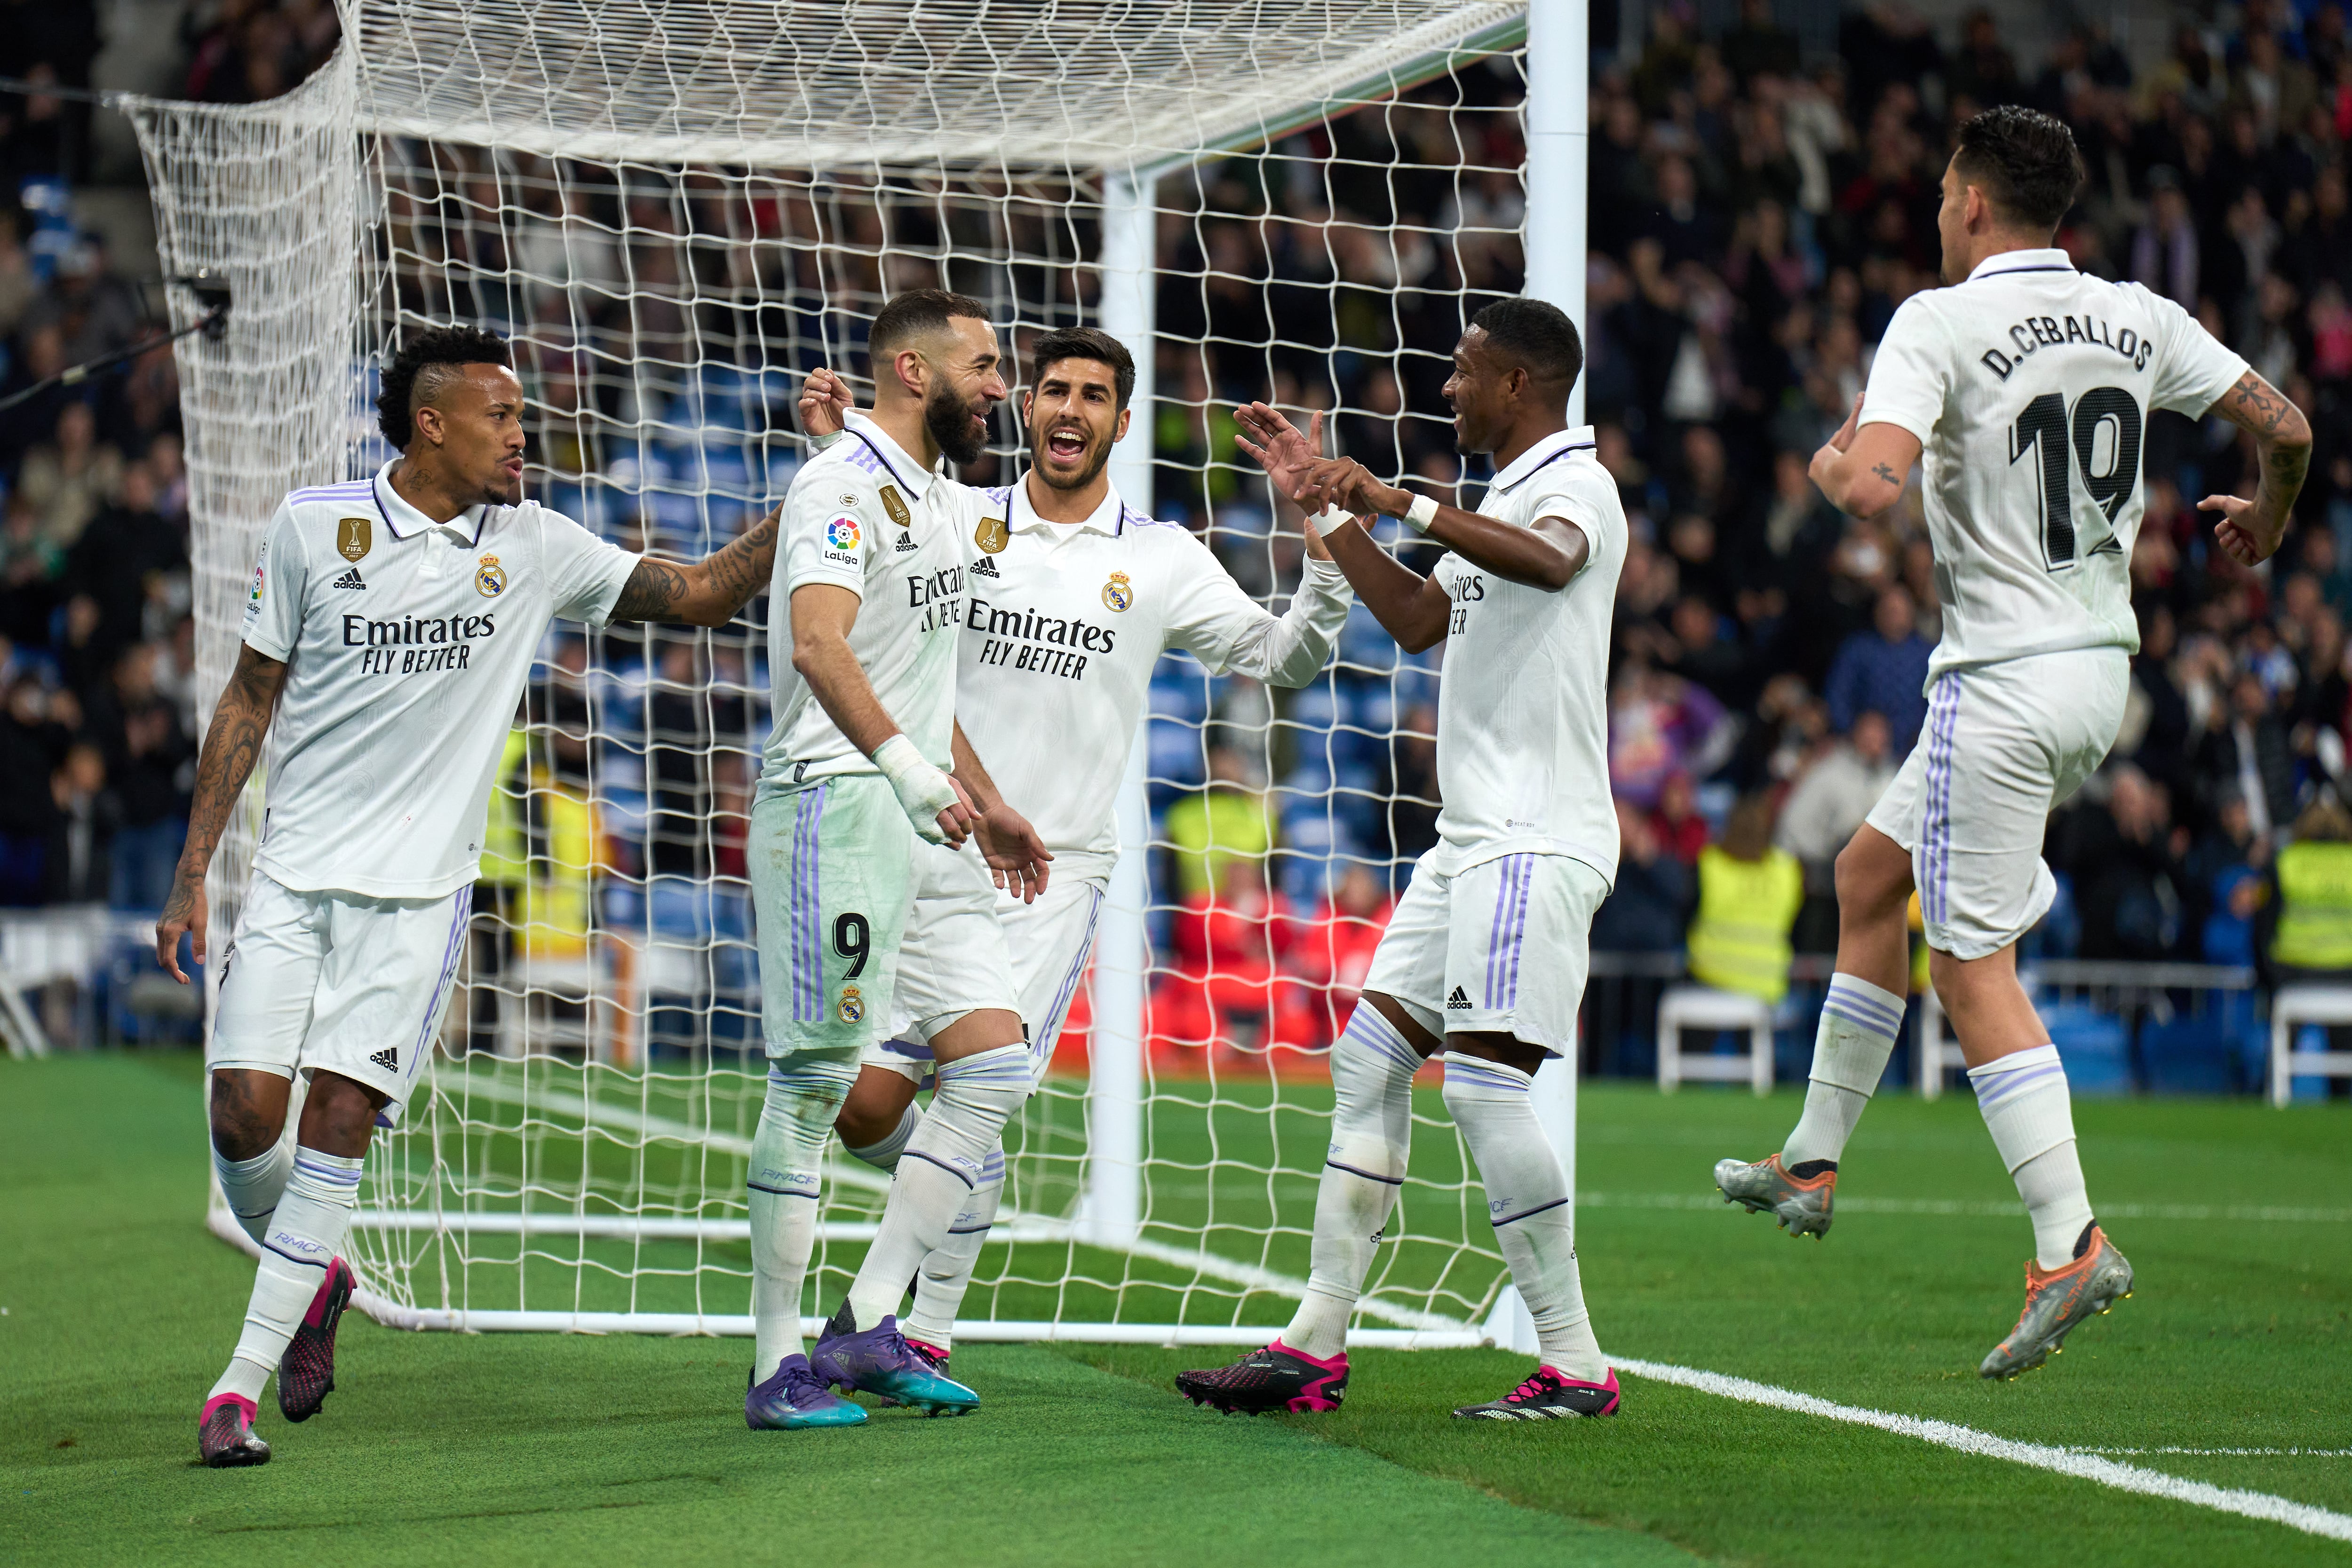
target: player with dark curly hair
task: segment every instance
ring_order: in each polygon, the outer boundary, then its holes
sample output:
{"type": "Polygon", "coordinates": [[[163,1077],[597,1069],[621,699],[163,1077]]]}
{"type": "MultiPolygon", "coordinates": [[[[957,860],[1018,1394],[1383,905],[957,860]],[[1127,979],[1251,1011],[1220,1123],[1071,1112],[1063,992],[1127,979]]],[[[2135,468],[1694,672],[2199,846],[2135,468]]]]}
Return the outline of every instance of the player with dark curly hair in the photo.
{"type": "Polygon", "coordinates": [[[200,1413],[200,1455],[213,1467],[266,1463],[270,1450],[253,1432],[257,1399],[273,1370],[286,1419],[307,1420],[333,1386],[335,1327],[357,1284],[341,1255],[373,1130],[397,1118],[434,1044],[467,926],[495,769],[537,647],[551,618],[725,625],[770,580],[778,527],[773,514],[698,564],[667,563],[624,551],[523,496],[525,399],[504,341],[476,328],[452,325],[413,336],[384,368],[377,406],[383,434],[401,455],[370,477],[292,491],[266,528],[244,607],[243,645],[205,737],[186,843],[157,933],[157,961],[179,980],[182,935],[202,962],[209,946],[205,881],[224,827],[277,724],[263,831],[234,934],[220,956],[221,987],[208,1051],[213,1159],[228,1203],[262,1253],[236,1350],[200,1413]],[[308,1083],[294,1143],[282,1138],[296,1077],[308,1083]]]}

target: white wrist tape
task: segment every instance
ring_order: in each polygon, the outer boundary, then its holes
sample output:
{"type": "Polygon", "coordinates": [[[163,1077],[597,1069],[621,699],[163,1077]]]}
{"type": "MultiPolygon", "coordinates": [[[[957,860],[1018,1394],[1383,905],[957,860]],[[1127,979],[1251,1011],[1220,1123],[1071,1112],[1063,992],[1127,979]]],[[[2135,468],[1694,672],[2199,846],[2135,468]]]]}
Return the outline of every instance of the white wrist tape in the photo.
{"type": "Polygon", "coordinates": [[[1308,517],[1307,521],[1318,536],[1326,538],[1353,518],[1353,514],[1340,507],[1329,507],[1308,517]]]}
{"type": "Polygon", "coordinates": [[[837,430],[824,434],[813,434],[807,437],[812,451],[822,451],[845,437],[847,432],[844,430],[837,430]]]}
{"type": "Polygon", "coordinates": [[[945,843],[946,837],[936,821],[939,814],[958,802],[954,787],[948,775],[923,757],[916,745],[902,733],[890,737],[872,753],[872,759],[896,794],[910,821],[919,835],[931,843],[945,843]]]}
{"type": "Polygon", "coordinates": [[[1417,531],[1425,535],[1437,518],[1440,503],[1426,495],[1414,497],[1402,519],[1417,531]]]}

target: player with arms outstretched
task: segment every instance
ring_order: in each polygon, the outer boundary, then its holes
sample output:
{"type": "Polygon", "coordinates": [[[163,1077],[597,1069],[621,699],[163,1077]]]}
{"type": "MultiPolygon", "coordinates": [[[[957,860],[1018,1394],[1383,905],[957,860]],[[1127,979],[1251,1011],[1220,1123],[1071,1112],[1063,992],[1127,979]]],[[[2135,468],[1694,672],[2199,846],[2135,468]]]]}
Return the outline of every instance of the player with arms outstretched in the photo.
{"type": "Polygon", "coordinates": [[[772,515],[701,563],[677,566],[628,554],[522,496],[523,397],[505,343],[489,333],[456,326],[418,333],[383,371],[377,410],[384,437],[403,454],[371,478],[290,493],[268,526],[244,612],[243,645],[203,742],[188,837],[157,932],[157,961],[185,984],[176,955],[184,934],[202,962],[207,939],[205,878],[222,831],[277,722],[263,833],[234,937],[222,955],[218,1008],[207,1048],[213,1158],[225,1197],[262,1252],[241,1337],[200,1415],[200,1454],[215,1468],[266,1463],[270,1449],[253,1431],[257,1398],[274,1370],[285,1418],[307,1420],[333,1386],[335,1327],[355,1285],[342,1252],[373,1127],[398,1115],[434,1043],[464,939],[495,770],[537,646],[551,618],[725,624],[770,579],[777,531],[772,515]],[[293,1147],[282,1142],[293,1078],[308,1081],[293,1147]]]}
{"type": "Polygon", "coordinates": [[[1444,1098],[1479,1168],[1496,1237],[1538,1331],[1539,1365],[1503,1398],[1453,1412],[1468,1419],[1536,1420],[1614,1415],[1618,1385],[1598,1347],[1582,1299],[1566,1172],[1530,1102],[1533,1076],[1545,1057],[1571,1051],[1589,960],[1590,921],[1612,883],[1619,844],[1607,777],[1605,686],[1614,597],[1629,532],[1614,483],[1596,459],[1591,429],[1567,427],[1566,404],[1583,361],[1576,328],[1555,306],[1524,298],[1486,306],[1460,338],[1446,390],[1461,452],[1492,454],[1497,470],[1476,512],[1381,484],[1352,460],[1318,460],[1319,420],[1304,437],[1265,404],[1242,411],[1246,448],[1301,505],[1328,507],[1314,522],[1360,597],[1408,652],[1446,643],[1438,704],[1439,843],[1422,857],[1374,955],[1358,1007],[1330,1054],[1336,1104],[1318,1193],[1307,1294],[1276,1342],[1226,1367],[1181,1374],[1176,1386],[1190,1398],[1229,1411],[1330,1410],[1348,1382],[1346,1327],[1407,1170],[1412,1078],[1428,1057],[1445,1052],[1444,1098]],[[1449,549],[1425,580],[1383,552],[1349,514],[1396,516],[1449,549]]]}
{"type": "Polygon", "coordinates": [[[1000,928],[983,921],[958,970],[954,998],[928,1019],[940,1082],[932,1113],[908,1145],[878,1229],[842,1307],[810,1355],[801,1346],[801,1294],[815,1230],[821,1158],[844,1101],[892,1007],[908,909],[989,895],[992,867],[1024,894],[1046,885],[1046,855],[1025,821],[1005,806],[954,723],[956,641],[965,617],[971,527],[963,490],[936,472],[942,457],[971,464],[985,452],[988,413],[1006,396],[996,339],[980,302],[929,288],[898,295],[877,316],[868,338],[878,392],[874,416],[850,415],[847,437],[803,465],[785,498],[770,632],[776,716],[753,805],[748,860],[759,933],[769,1084],[748,1170],[756,1345],[744,1415],[755,1430],[858,1425],[866,1413],[831,1390],[855,1388],[947,1416],[974,1408],[979,1399],[908,1346],[895,1320],[907,1279],[944,1241],[1030,1082],[1029,1054],[1000,928]],[[976,831],[989,863],[960,848],[976,831]]]}
{"type": "Polygon", "coordinates": [[[1725,1158],[1714,1173],[1726,1199],[1776,1215],[1791,1234],[1826,1233],[1842,1150],[1886,1065],[1906,1007],[1908,900],[1918,890],[1937,995],[1958,1032],[1984,1119],[2031,1218],[2036,1241],[2021,1319],[1979,1369],[2002,1379],[2042,1364],[2074,1326],[2131,1291],[2133,1270],[2095,1220],[2080,1166],[2063,1066],[2015,972],[2015,943],[2051,907],[2055,881],[2040,856],[2048,814],[2101,765],[2121,726],[2137,632],[2127,571],[2143,510],[2140,458],[2146,416],[2155,409],[2228,419],[2252,433],[2262,459],[2255,497],[2208,497],[2220,544],[2248,566],[2277,549],[2308,462],[2312,434],[2301,413],[2174,303],[2141,287],[2084,276],[2050,242],[2084,178],[2081,158],[2065,125],[2036,111],[2003,106],[1968,120],[1944,177],[1940,222],[1946,288],[1914,296],[1889,322],[1855,411],[1812,461],[1812,477],[1841,509],[1868,517],[1894,505],[1920,459],[1945,632],[1929,667],[1929,720],[1918,746],[1837,862],[1840,945],[1801,1121],[1780,1152],[1753,1164],[1725,1158]]]}
{"type": "MultiPolygon", "coordinates": [[[[1032,466],[1015,486],[965,492],[974,509],[972,590],[959,655],[956,713],[972,747],[1034,823],[1054,860],[1050,885],[1030,901],[976,885],[962,898],[918,903],[902,943],[893,1029],[869,1051],[836,1125],[850,1153],[882,1169],[896,1169],[925,1114],[913,1103],[920,1080],[932,1069],[929,1030],[969,988],[968,968],[993,948],[975,929],[999,921],[1029,1038],[1033,1082],[1042,1077],[1086,967],[1108,882],[1120,852],[1114,803],[1147,703],[1150,673],[1164,649],[1184,649],[1213,673],[1234,671],[1293,688],[1309,682],[1326,664],[1353,601],[1342,575],[1313,536],[1298,595],[1280,618],[1254,602],[1201,541],[1181,527],[1152,520],[1123,501],[1106,470],[1114,446],[1128,432],[1136,371],[1127,349],[1105,332],[1084,328],[1051,330],[1036,341],[1023,409],[1032,466]]],[[[992,1150],[946,1242],[922,1260],[905,1331],[911,1346],[944,1371],[957,1312],[996,1211],[1003,1183],[1002,1146],[992,1150]]],[[[801,403],[804,425],[829,445],[850,403],[846,386],[824,371],[813,374],[801,403]]]]}

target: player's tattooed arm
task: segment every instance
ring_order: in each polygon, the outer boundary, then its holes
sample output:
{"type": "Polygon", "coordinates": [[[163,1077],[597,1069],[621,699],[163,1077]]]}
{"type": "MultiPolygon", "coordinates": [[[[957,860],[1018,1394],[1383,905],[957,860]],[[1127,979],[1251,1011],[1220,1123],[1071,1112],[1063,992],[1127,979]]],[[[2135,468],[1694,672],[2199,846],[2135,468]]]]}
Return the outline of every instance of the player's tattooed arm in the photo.
{"type": "Polygon", "coordinates": [[[1813,455],[1808,474],[1830,503],[1849,515],[1870,518],[1887,509],[1900,498],[1910,470],[1921,455],[1922,444],[1914,434],[1890,422],[1861,423],[1863,396],[1858,393],[1844,423],[1813,455]]]}
{"type": "Polygon", "coordinates": [[[246,644],[221,695],[202,745],[187,834],[169,896],[155,931],[158,965],[184,985],[189,981],[178,964],[178,945],[183,934],[192,934],[194,960],[203,963],[206,952],[207,906],[204,885],[211,860],[236,802],[258,761],[288,666],[246,644]]]}
{"type": "Polygon", "coordinates": [[[2307,472],[2313,442],[2311,427],[2302,411],[2261,376],[2249,370],[2210,412],[2251,433],[2260,455],[2260,476],[2255,496],[2252,499],[2213,494],[2199,503],[2200,509],[2221,514],[2214,526],[2216,541],[2234,559],[2250,567],[2274,554],[2283,539],[2307,472]]]}
{"type": "Polygon", "coordinates": [[[701,562],[681,565],[647,557],[641,559],[625,586],[609,617],[614,622],[664,622],[709,626],[726,625],[772,579],[781,509],[774,511],[701,562]]]}

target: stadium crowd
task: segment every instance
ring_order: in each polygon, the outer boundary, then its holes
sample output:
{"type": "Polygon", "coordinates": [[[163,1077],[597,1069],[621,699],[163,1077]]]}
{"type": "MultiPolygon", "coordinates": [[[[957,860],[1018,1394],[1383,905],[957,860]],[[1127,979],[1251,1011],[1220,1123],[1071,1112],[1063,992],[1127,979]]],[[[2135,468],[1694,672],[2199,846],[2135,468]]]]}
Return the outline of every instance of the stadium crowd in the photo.
{"type": "MultiPolygon", "coordinates": [[[[2024,100],[2068,120],[2092,174],[2059,239],[2083,267],[2174,297],[2310,412],[2320,443],[2294,535],[2271,568],[2246,572],[2216,551],[2193,501],[2252,483],[2251,454],[2227,425],[2153,415],[2141,455],[2147,516],[2132,564],[2145,644],[2116,758],[2053,824],[2049,854],[2065,894],[2035,940],[2050,954],[2262,963],[2275,852],[2344,765],[2352,586],[2352,214],[2347,214],[2352,66],[2341,6],[2249,0],[2227,26],[2183,26],[2160,65],[2140,71],[2096,29],[2074,28],[2041,61],[2021,61],[1981,11],[1946,41],[1895,6],[1849,10],[1832,50],[1802,48],[1760,0],[1710,33],[1680,0],[1648,7],[1645,39],[1597,76],[1592,93],[1587,410],[1636,531],[1620,588],[1610,768],[1625,849],[1596,948],[1705,958],[1709,883],[1787,903],[1790,950],[1832,945],[1830,862],[1919,733],[1937,597],[1917,491],[1870,523],[1836,514],[1806,479],[1807,458],[1846,413],[1894,308],[1937,279],[1938,180],[1954,125],[1987,103],[2024,100]]],[[[1250,397],[1340,407],[1337,441],[1376,470],[1449,491],[1460,476],[1438,390],[1462,316],[1520,285],[1517,73],[1474,64],[1407,94],[1162,187],[1160,247],[1157,509],[1200,528],[1245,587],[1277,599],[1296,577],[1299,538],[1232,449],[1231,404],[1250,397]]],[[[193,735],[186,508],[172,359],[156,350],[123,376],[44,392],[1,413],[0,902],[160,904],[184,814],[193,735]]],[[[1331,682],[1277,696],[1171,656],[1152,689],[1158,1033],[1322,1043],[1346,1012],[1402,866],[1434,838],[1433,661],[1404,657],[1360,613],[1331,682]]],[[[556,643],[530,708],[540,739],[510,757],[481,907],[531,910],[551,956],[580,949],[599,896],[606,921],[740,945],[740,821],[764,712],[760,645],[740,634],[701,643],[637,632],[556,643]]],[[[514,230],[420,214],[394,246],[533,274],[626,267],[642,287],[513,289],[420,300],[525,334],[550,499],[630,542],[674,543],[722,524],[709,496],[740,482],[745,506],[782,484],[763,444],[789,406],[761,377],[732,386],[746,439],[723,476],[709,441],[614,439],[612,428],[717,421],[712,374],[658,410],[625,390],[635,359],[678,360],[699,329],[659,298],[663,247],[722,203],[724,181],[689,175],[676,199],[548,180],[514,230]]],[[[6,99],[0,148],[17,202],[0,216],[0,397],[145,332],[146,310],[100,243],[63,215],[79,148],[55,100],[6,99]]],[[[237,101],[284,90],[333,47],[331,6],[229,2],[189,31],[188,96],[237,101]]],[[[87,80],[69,37],[9,68],[34,79],[87,80]]]]}

